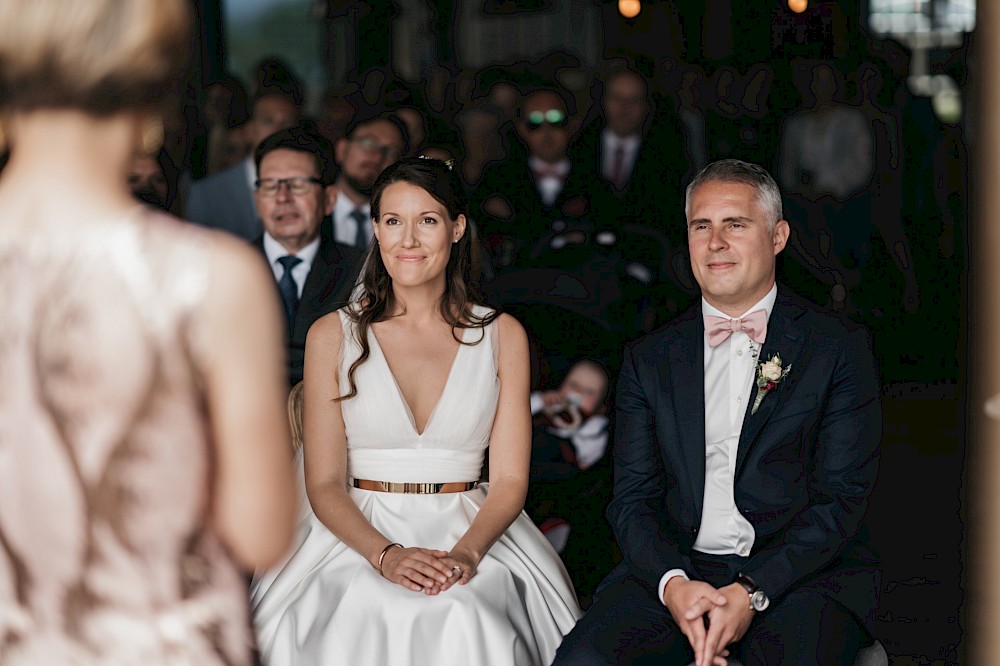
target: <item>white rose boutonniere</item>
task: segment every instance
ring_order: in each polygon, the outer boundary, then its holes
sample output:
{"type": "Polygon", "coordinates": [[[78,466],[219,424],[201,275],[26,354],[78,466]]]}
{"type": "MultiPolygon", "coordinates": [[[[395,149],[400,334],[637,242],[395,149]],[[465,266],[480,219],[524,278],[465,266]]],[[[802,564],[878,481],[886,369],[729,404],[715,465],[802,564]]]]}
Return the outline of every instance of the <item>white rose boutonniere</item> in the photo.
{"type": "Polygon", "coordinates": [[[752,408],[751,414],[755,414],[766,395],[780,383],[784,380],[793,366],[783,367],[781,359],[779,354],[774,354],[769,360],[759,363],[756,380],[757,391],[752,408]]]}

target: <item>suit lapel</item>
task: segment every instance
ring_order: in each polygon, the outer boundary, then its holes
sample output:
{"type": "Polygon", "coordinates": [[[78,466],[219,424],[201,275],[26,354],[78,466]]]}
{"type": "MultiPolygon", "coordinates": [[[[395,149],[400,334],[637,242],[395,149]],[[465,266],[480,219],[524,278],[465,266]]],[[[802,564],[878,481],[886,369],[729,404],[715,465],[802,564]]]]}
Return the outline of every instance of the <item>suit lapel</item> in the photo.
{"type": "Polygon", "coordinates": [[[675,330],[677,334],[668,342],[667,357],[669,368],[661,368],[661,385],[669,388],[669,394],[663,397],[673,405],[679,451],[691,485],[692,499],[696,510],[695,515],[701,516],[704,496],[705,472],[704,339],[704,326],[699,306],[690,311],[690,320],[679,324],[675,330]],[[664,379],[663,374],[669,374],[669,379],[664,379]]]}
{"type": "Polygon", "coordinates": [[[756,413],[751,414],[757,391],[756,383],[752,388],[741,431],[737,454],[736,473],[737,479],[749,450],[757,441],[775,408],[790,391],[795,382],[795,365],[800,357],[805,341],[805,331],[797,321],[803,310],[780,292],[769,320],[767,336],[754,369],[754,378],[756,382],[758,364],[767,361],[775,354],[780,355],[783,368],[793,368],[788,376],[764,397],[756,413]]]}
{"type": "Polygon", "coordinates": [[[294,337],[300,337],[304,340],[305,334],[317,317],[337,309],[344,305],[354,283],[346,272],[347,267],[337,243],[324,237],[303,287],[295,323],[293,329],[294,337]]]}

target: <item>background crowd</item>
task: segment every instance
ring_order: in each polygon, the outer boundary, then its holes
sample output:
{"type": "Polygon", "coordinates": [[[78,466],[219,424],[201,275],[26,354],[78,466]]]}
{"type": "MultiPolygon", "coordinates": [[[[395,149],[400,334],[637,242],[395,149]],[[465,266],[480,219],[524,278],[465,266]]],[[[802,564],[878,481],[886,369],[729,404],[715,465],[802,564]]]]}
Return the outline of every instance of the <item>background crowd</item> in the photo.
{"type": "MultiPolygon", "coordinates": [[[[163,148],[134,155],[128,181],[136,197],[195,223],[225,229],[250,242],[259,242],[265,229],[254,195],[259,147],[277,131],[303,125],[327,140],[331,162],[323,181],[336,184],[335,205],[318,213],[322,247],[340,253],[327,266],[353,262],[370,241],[368,194],[379,172],[403,156],[424,155],[452,159],[464,182],[487,258],[483,288],[491,303],[514,315],[526,326],[533,348],[532,389],[557,388],[579,359],[594,359],[610,379],[586,417],[608,414],[622,344],[661,325],[698,301],[698,293],[687,261],[682,190],[693,174],[711,160],[733,157],[761,164],[777,177],[793,234],[779,261],[778,282],[820,306],[865,324],[872,332],[883,385],[959,379],[967,200],[965,127],[937,120],[927,99],[913,95],[906,84],[908,52],[893,41],[872,39],[846,59],[796,59],[747,65],[738,62],[707,65],[634,57],[613,58],[586,72],[567,54],[454,73],[446,86],[435,78],[413,86],[382,66],[349,73],[345,82],[324,90],[308,90],[299,75],[277,58],[259,62],[247,84],[231,73],[215,77],[165,113],[163,148]],[[896,332],[915,326],[921,333],[899,337],[896,332]]],[[[557,530],[573,511],[590,523],[600,517],[609,491],[606,446],[594,460],[542,410],[536,420],[536,433],[549,455],[535,470],[562,489],[535,498],[535,522],[557,530]],[[566,495],[579,500],[568,509],[559,506],[566,495]]],[[[564,554],[583,602],[616,553],[592,546],[608,543],[607,532],[594,531],[591,543],[575,543],[571,519],[564,554]]],[[[290,357],[300,352],[308,325],[286,309],[290,357]]],[[[346,268],[338,278],[338,301],[346,297],[354,276],[346,268]]],[[[330,293],[300,293],[296,305],[327,299],[330,293]]],[[[291,362],[288,374],[290,386],[300,378],[291,362]]]]}
{"type": "MultiPolygon", "coordinates": [[[[613,365],[619,343],[664,322],[693,302],[696,290],[686,265],[681,192],[689,177],[709,159],[736,157],[764,165],[778,177],[794,233],[781,269],[781,280],[804,296],[868,325],[877,340],[913,318],[935,331],[939,342],[931,349],[917,340],[879,358],[886,381],[956,378],[959,325],[953,314],[962,297],[963,224],[967,200],[963,168],[967,160],[961,127],[937,120],[928,98],[912,95],[906,85],[907,51],[894,42],[881,40],[847,60],[815,59],[710,68],[671,61],[612,59],[585,75],[586,84],[565,87],[566,55],[457,74],[453,85],[406,84],[382,67],[351,74],[346,85],[323,91],[306,90],[297,75],[276,59],[260,62],[250,87],[228,74],[194,94],[184,122],[167,122],[167,141],[157,160],[163,172],[158,192],[141,175],[153,161],[137,158],[134,178],[142,195],[191,220],[231,229],[251,241],[262,232],[251,201],[251,180],[236,168],[269,133],[304,120],[337,146],[338,189],[363,210],[364,195],[348,183],[373,180],[379,169],[401,155],[455,157],[493,263],[486,287],[500,305],[530,310],[538,303],[557,306],[584,333],[558,342],[535,330],[544,349],[570,359],[585,353],[613,365]],[[355,127],[380,116],[395,123],[377,143],[354,138],[355,127]],[[321,100],[311,115],[303,112],[306,96],[321,100]]],[[[364,244],[367,227],[349,218],[352,210],[343,198],[333,216],[333,236],[344,245],[364,244]]]]}
{"type": "Polygon", "coordinates": [[[696,301],[697,291],[687,262],[682,191],[689,178],[710,159],[733,157],[760,163],[777,176],[793,235],[779,262],[779,280],[800,295],[866,325],[872,332],[883,383],[957,379],[964,260],[965,150],[961,128],[936,119],[928,98],[912,95],[906,84],[907,51],[891,40],[871,40],[864,51],[846,59],[800,59],[751,65],[743,70],[729,64],[711,68],[671,61],[611,58],[573,87],[562,85],[573,59],[561,53],[536,61],[458,73],[451,85],[405,83],[384,67],[351,73],[347,84],[322,91],[308,90],[289,66],[274,58],[259,62],[249,87],[232,75],[221,76],[196,93],[181,122],[167,122],[166,144],[156,157],[136,156],[130,181],[137,195],[195,222],[232,231],[250,241],[258,240],[263,230],[254,206],[252,152],[272,132],[303,123],[331,142],[339,199],[320,229],[340,246],[365,247],[370,240],[366,192],[380,171],[401,156],[421,154],[456,160],[488,258],[483,286],[492,303],[517,316],[529,330],[534,347],[533,388],[556,386],[574,361],[586,357],[602,363],[614,378],[621,344],[664,323],[696,301]],[[893,338],[893,332],[914,323],[935,337],[933,346],[922,335],[893,338]],[[321,99],[314,114],[305,114],[303,100],[314,95],[321,99]]]}

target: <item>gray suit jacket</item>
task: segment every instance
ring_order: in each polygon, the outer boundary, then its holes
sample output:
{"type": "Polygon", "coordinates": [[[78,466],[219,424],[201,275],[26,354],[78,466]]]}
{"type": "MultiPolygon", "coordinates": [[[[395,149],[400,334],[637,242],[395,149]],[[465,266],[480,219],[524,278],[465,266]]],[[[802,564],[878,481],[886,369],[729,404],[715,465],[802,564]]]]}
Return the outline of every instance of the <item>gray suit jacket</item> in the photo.
{"type": "Polygon", "coordinates": [[[262,235],[263,228],[256,211],[252,193],[247,178],[245,160],[230,168],[192,183],[184,214],[189,220],[207,227],[225,230],[249,241],[253,241],[262,235]]]}

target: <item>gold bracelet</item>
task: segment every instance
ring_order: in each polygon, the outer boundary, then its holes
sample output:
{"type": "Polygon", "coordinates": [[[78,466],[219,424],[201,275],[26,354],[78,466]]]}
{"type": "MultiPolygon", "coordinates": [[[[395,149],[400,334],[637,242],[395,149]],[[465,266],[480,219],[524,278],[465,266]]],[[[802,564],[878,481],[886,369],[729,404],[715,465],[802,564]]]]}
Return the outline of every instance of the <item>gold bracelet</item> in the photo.
{"type": "Polygon", "coordinates": [[[378,561],[377,568],[380,574],[382,574],[382,569],[383,561],[386,555],[390,548],[395,547],[403,548],[402,544],[396,543],[389,543],[381,552],[379,556],[378,561]]]}

